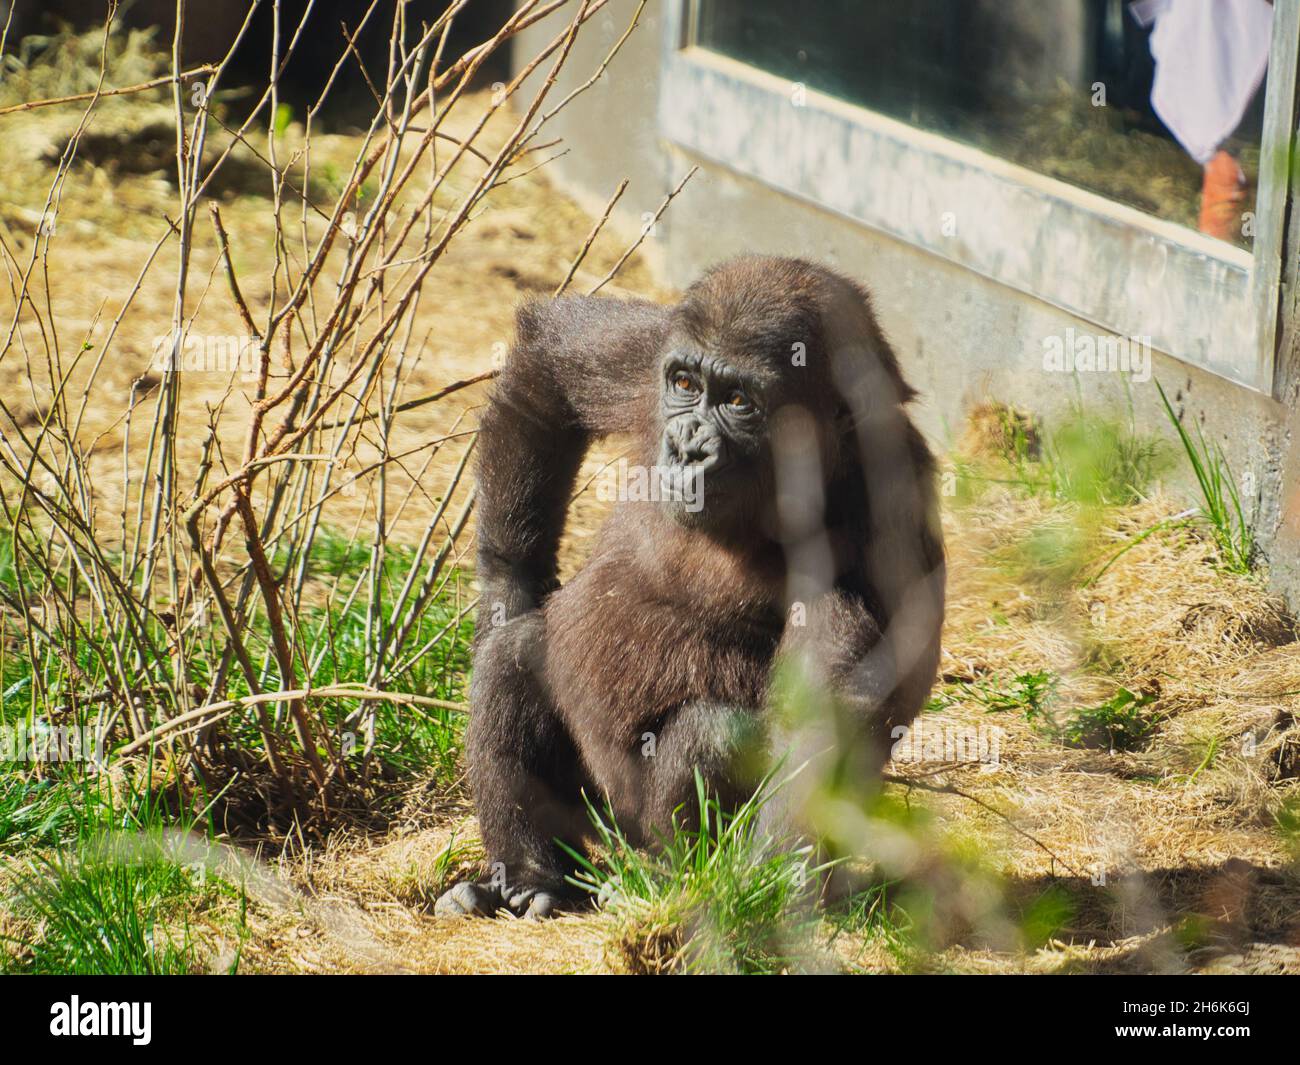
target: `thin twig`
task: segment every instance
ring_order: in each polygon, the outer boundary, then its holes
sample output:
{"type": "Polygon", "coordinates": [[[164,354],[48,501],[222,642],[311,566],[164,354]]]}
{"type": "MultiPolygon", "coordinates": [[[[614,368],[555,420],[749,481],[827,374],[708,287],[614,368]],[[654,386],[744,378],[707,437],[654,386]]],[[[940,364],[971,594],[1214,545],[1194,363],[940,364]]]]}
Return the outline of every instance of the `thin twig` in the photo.
{"type": "Polygon", "coordinates": [[[628,186],[629,181],[625,178],[620,183],[606,205],[602,214],[592,228],[575,258],[570,265],[564,278],[552,293],[553,298],[559,297],[567,288],[597,237],[610,216],[613,209],[628,186]]]}
{"type": "Polygon", "coordinates": [[[950,794],[970,801],[1002,820],[1014,831],[1047,854],[1054,862],[1059,864],[1074,876],[1080,877],[1084,876],[1038,839],[1017,825],[1011,817],[987,802],[951,785],[937,785],[889,773],[882,773],[881,779],[885,782],[941,794],[950,794]]]}
{"type": "Polygon", "coordinates": [[[671,192],[666,196],[653,216],[643,227],[638,237],[606,275],[594,287],[589,290],[588,295],[594,295],[617,275],[619,271],[646,238],[661,218],[671,203],[700,168],[694,165],[671,192]]]}
{"type": "Polygon", "coordinates": [[[219,69],[218,65],[204,64],[183,72],[178,75],[170,74],[135,85],[113,89],[106,89],[84,92],[65,96],[15,104],[0,108],[0,116],[11,113],[28,111],[41,108],[151,90],[201,75],[214,73],[219,69]]]}

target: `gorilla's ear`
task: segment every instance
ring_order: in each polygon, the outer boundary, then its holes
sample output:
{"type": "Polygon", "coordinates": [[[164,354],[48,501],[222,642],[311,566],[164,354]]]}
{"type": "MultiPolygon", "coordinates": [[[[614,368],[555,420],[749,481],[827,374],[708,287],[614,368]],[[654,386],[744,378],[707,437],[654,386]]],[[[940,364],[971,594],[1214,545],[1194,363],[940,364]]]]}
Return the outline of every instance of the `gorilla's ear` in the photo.
{"type": "Polygon", "coordinates": [[[891,408],[902,407],[917,395],[904,379],[896,357],[876,319],[867,292],[851,280],[829,272],[819,294],[820,326],[833,382],[855,419],[873,415],[879,417],[891,408]]]}
{"type": "Polygon", "coordinates": [[[833,415],[834,430],[837,437],[848,437],[854,433],[855,419],[852,410],[846,402],[837,402],[833,415]]]}

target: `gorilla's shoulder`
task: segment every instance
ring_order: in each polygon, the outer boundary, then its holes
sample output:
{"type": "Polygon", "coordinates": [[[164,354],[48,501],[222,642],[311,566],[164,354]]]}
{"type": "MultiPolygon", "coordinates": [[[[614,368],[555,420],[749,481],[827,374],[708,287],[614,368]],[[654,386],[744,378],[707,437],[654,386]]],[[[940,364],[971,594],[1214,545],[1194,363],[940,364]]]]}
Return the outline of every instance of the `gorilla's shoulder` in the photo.
{"type": "Polygon", "coordinates": [[[585,348],[593,341],[599,340],[607,343],[614,336],[623,335],[628,341],[642,337],[646,343],[657,344],[669,329],[670,309],[646,300],[577,295],[548,299],[531,299],[521,304],[516,313],[517,340],[522,344],[536,343],[552,349],[585,348]]]}

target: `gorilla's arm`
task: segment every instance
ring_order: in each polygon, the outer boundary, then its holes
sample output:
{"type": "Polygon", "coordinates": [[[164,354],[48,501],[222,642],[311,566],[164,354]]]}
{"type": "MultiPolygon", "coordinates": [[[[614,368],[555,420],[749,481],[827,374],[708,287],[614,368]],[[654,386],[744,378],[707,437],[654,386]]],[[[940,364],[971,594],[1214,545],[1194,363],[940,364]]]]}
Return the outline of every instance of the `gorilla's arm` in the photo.
{"type": "MultiPolygon", "coordinates": [[[[939,658],[939,619],[928,588],[918,590],[917,600],[882,628],[881,621],[860,596],[840,588],[828,591],[808,604],[804,623],[786,627],[777,650],[776,663],[797,667],[803,680],[812,684],[815,691],[834,698],[836,712],[846,714],[874,740],[880,740],[897,724],[909,722],[928,693],[939,658]]],[[[941,571],[931,579],[942,580],[941,571]]]]}
{"type": "Polygon", "coordinates": [[[633,430],[654,402],[656,376],[651,370],[668,328],[668,311],[649,302],[591,297],[570,297],[524,305],[517,314],[517,336],[482,420],[479,437],[478,571],[484,612],[493,613],[496,621],[509,620],[536,608],[557,585],[557,551],[570,494],[585,451],[594,437],[633,430]]]}

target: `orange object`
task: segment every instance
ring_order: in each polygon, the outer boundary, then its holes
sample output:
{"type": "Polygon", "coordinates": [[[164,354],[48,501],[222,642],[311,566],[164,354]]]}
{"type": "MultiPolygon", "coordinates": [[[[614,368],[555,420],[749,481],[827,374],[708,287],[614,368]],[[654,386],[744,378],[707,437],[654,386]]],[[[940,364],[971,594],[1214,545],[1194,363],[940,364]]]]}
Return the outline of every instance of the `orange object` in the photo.
{"type": "Polygon", "coordinates": [[[1221,149],[1204,168],[1204,178],[1198,227],[1201,232],[1219,239],[1232,240],[1236,226],[1240,223],[1241,205],[1245,198],[1245,174],[1233,156],[1221,149]]]}

